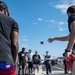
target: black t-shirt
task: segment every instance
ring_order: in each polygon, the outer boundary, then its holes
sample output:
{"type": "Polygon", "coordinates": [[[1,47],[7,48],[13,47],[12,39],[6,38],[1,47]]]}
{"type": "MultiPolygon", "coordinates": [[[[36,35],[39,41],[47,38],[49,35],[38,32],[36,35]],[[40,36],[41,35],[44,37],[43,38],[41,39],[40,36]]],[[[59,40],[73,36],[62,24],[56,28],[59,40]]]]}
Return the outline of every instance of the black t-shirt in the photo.
{"type": "Polygon", "coordinates": [[[25,62],[25,52],[20,51],[18,54],[19,60],[19,62],[22,62],[20,61],[25,62]]]}
{"type": "Polygon", "coordinates": [[[71,24],[74,20],[75,22],[75,15],[70,15],[72,16],[69,16],[68,20],[68,24],[69,32],[71,32],[71,27],[70,29],[71,25],[71,24]]]}
{"type": "Polygon", "coordinates": [[[0,60],[3,61],[9,62],[13,63],[12,55],[12,51],[11,47],[12,49],[11,41],[11,37],[12,31],[14,31],[18,32],[19,31],[18,26],[18,24],[14,21],[16,20],[14,20],[10,17],[4,14],[1,14],[0,12],[0,60]]]}
{"type": "Polygon", "coordinates": [[[40,58],[41,60],[40,55],[38,55],[34,54],[33,57],[33,63],[36,64],[40,64],[40,58]]]}
{"type": "MultiPolygon", "coordinates": [[[[71,32],[71,24],[74,20],[75,22],[75,14],[71,14],[73,15],[69,16],[68,21],[68,27],[70,34],[71,32]]],[[[74,50],[75,48],[75,43],[73,46],[74,50]]]]}

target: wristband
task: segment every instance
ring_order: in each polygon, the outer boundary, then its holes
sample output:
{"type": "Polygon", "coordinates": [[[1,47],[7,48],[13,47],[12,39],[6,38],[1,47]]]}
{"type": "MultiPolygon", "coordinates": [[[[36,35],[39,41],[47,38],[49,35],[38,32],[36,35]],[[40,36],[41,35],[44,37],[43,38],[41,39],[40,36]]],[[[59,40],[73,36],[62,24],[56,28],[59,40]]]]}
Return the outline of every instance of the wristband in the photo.
{"type": "Polygon", "coordinates": [[[70,50],[65,49],[65,53],[68,52],[70,52],[70,50]]]}

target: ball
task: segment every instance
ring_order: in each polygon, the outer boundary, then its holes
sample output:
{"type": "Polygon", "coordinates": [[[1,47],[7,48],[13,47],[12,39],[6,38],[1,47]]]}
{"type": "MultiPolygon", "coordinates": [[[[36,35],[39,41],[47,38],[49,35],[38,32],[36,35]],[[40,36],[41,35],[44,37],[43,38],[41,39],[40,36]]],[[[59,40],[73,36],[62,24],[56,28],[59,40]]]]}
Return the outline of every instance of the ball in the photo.
{"type": "Polygon", "coordinates": [[[44,44],[44,41],[41,41],[40,44],[44,44]]]}

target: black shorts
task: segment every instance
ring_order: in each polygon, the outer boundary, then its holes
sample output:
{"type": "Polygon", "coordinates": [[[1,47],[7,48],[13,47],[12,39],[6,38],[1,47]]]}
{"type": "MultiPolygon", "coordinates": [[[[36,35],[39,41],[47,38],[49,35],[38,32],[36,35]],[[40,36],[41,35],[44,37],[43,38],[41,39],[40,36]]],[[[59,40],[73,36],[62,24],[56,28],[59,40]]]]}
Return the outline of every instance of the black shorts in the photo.
{"type": "Polygon", "coordinates": [[[21,68],[24,69],[25,67],[25,63],[24,62],[20,62],[19,67],[20,70],[21,68]]]}
{"type": "Polygon", "coordinates": [[[28,68],[33,68],[33,62],[28,62],[28,68]]]}

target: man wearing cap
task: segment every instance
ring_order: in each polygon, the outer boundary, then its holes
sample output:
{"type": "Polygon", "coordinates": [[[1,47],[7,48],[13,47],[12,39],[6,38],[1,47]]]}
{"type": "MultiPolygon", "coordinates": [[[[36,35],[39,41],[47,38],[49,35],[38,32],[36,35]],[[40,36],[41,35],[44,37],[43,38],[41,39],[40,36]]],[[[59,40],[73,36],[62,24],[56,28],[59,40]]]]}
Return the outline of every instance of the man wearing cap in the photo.
{"type": "Polygon", "coordinates": [[[12,19],[9,15],[8,8],[6,4],[4,2],[0,1],[0,75],[16,75],[15,71],[16,57],[18,50],[18,25],[15,20],[12,19]]]}

